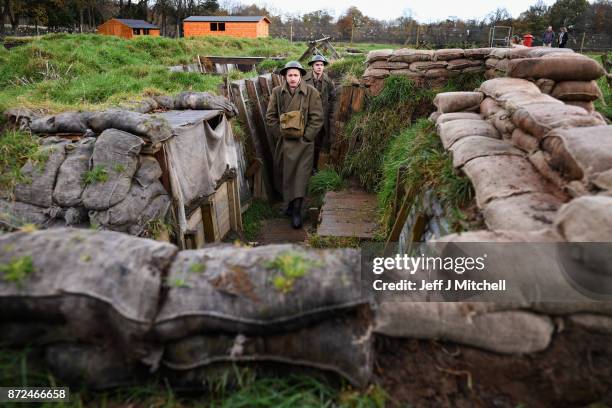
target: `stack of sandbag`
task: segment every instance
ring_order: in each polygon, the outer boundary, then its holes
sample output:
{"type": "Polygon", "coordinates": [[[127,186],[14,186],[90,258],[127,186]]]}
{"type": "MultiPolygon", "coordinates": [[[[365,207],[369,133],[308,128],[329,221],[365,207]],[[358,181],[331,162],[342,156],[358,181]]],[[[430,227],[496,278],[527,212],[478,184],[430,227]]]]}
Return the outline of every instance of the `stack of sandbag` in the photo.
{"type": "Polygon", "coordinates": [[[531,58],[539,58],[551,54],[561,54],[565,53],[570,54],[574,54],[573,50],[565,48],[565,49],[558,48],[536,47],[515,46],[512,48],[493,48],[490,53],[486,56],[485,62],[486,70],[485,75],[488,79],[506,76],[509,70],[511,61],[520,59],[531,58]]]}
{"type": "Polygon", "coordinates": [[[366,58],[367,68],[363,76],[364,82],[371,87],[371,92],[375,94],[381,89],[382,80],[390,75],[402,75],[418,81],[425,80],[445,80],[451,76],[461,73],[476,73],[485,71],[484,59],[492,49],[488,48],[468,49],[456,49],[422,50],[404,48],[396,50],[387,49],[371,51],[366,58]]]}
{"type": "Polygon", "coordinates": [[[146,336],[154,323],[161,291],[162,273],[168,268],[178,249],[172,245],[113,232],[58,228],[27,233],[19,232],[0,235],[0,263],[2,267],[0,281],[0,337],[3,344],[10,346],[36,345],[46,347],[49,366],[59,377],[83,381],[98,388],[133,381],[121,368],[128,367],[135,372],[146,362],[160,353],[160,346],[147,340],[146,336]]]}
{"type": "Polygon", "coordinates": [[[72,142],[56,137],[44,138],[38,153],[24,165],[21,171],[25,178],[14,189],[15,200],[0,200],[0,207],[4,209],[0,214],[0,224],[6,229],[13,230],[25,224],[34,224],[43,228],[62,225],[86,227],[92,225],[105,229],[127,232],[136,235],[142,234],[149,223],[155,220],[164,219],[169,209],[171,201],[168,193],[160,182],[161,172],[160,165],[154,157],[140,154],[145,141],[140,137],[117,129],[106,129],[96,138],[88,137],[72,142]]]}
{"type": "MultiPolygon", "coordinates": [[[[483,214],[487,226],[493,230],[511,229],[525,231],[535,231],[552,225],[556,211],[566,198],[560,190],[542,177],[529,161],[525,152],[512,145],[508,132],[513,123],[508,123],[510,113],[483,92],[450,92],[438,94],[433,102],[439,110],[431,119],[436,121],[437,131],[444,147],[451,152],[453,159],[453,166],[464,173],[471,181],[476,194],[476,201],[483,214]],[[488,106],[490,111],[485,114],[478,113],[483,105],[488,106]],[[491,100],[496,104],[491,108],[491,100]],[[486,114],[490,115],[487,121],[486,114]]],[[[528,92],[531,85],[539,93],[536,86],[524,80],[527,86],[522,92],[528,92]]],[[[509,85],[505,79],[500,79],[500,87],[509,85]]]]}
{"type": "Polygon", "coordinates": [[[355,386],[365,386],[369,381],[373,361],[372,316],[368,297],[362,294],[359,251],[350,249],[314,251],[291,245],[281,245],[253,248],[240,248],[230,245],[180,252],[173,245],[114,232],[57,228],[28,233],[18,232],[0,235],[0,340],[5,346],[20,347],[27,345],[44,348],[48,364],[54,375],[71,384],[99,389],[143,381],[159,368],[178,387],[202,389],[207,380],[220,366],[232,369],[234,364],[275,367],[280,371],[300,371],[304,368],[339,375],[355,386]]]}
{"type": "Polygon", "coordinates": [[[371,372],[371,331],[366,299],[361,294],[359,271],[359,253],[354,250],[320,251],[307,251],[291,245],[275,245],[250,249],[231,246],[181,252],[170,269],[168,280],[170,288],[156,320],[155,329],[158,340],[166,345],[162,365],[173,373],[169,376],[178,385],[184,387],[196,387],[204,381],[216,364],[254,362],[293,364],[335,372],[359,387],[366,384],[371,372]]]}
{"type": "Polygon", "coordinates": [[[528,154],[531,162],[550,182],[574,196],[584,194],[589,188],[609,189],[605,186],[609,159],[609,155],[606,151],[609,131],[600,115],[576,106],[567,105],[555,98],[542,92],[535,83],[522,79],[505,77],[485,81],[479,89],[486,95],[480,106],[480,114],[497,128],[504,139],[511,140],[513,145],[528,154]],[[600,145],[605,148],[592,157],[598,162],[597,170],[591,170],[587,180],[575,161],[569,159],[567,150],[561,147],[560,140],[569,137],[566,133],[575,134],[572,141],[589,134],[580,128],[594,129],[598,142],[584,140],[581,144],[583,150],[589,145],[593,151],[600,145]]]}

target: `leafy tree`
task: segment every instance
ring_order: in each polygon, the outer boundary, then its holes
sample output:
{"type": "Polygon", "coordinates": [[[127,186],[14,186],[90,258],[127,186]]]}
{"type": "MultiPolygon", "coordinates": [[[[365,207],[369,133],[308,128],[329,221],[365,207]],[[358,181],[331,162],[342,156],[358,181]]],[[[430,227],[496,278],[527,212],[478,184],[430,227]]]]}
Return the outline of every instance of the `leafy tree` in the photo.
{"type": "Polygon", "coordinates": [[[575,25],[579,23],[585,23],[579,18],[589,9],[589,2],[586,0],[558,0],[550,7],[550,25],[552,25],[555,30],[563,26],[575,25]]]}

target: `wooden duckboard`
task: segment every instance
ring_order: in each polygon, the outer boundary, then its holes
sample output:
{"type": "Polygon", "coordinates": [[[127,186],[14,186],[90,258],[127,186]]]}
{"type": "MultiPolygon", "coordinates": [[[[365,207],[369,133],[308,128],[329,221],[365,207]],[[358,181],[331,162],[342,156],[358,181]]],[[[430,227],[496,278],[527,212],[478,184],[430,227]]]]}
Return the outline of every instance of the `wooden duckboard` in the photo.
{"type": "Polygon", "coordinates": [[[337,192],[330,192],[326,193],[320,215],[321,221],[317,231],[318,236],[355,237],[361,239],[373,239],[379,226],[377,222],[377,199],[375,195],[358,190],[351,189],[337,192]]]}

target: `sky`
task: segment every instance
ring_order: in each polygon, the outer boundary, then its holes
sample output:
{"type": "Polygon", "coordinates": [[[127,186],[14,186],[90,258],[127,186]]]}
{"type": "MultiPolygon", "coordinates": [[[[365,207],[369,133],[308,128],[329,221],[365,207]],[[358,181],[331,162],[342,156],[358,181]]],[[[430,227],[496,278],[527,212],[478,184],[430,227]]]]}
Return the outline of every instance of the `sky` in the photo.
{"type": "MultiPolygon", "coordinates": [[[[391,20],[408,14],[422,23],[441,20],[451,17],[457,17],[463,19],[481,19],[492,11],[499,7],[506,8],[515,18],[538,0],[507,0],[503,1],[495,0],[413,0],[409,2],[385,0],[250,0],[239,0],[245,4],[254,4],[278,11],[282,14],[300,14],[323,9],[327,10],[336,18],[351,6],[357,6],[365,15],[381,20],[391,20]]],[[[555,0],[544,0],[545,4],[550,5],[554,4],[555,0]]]]}

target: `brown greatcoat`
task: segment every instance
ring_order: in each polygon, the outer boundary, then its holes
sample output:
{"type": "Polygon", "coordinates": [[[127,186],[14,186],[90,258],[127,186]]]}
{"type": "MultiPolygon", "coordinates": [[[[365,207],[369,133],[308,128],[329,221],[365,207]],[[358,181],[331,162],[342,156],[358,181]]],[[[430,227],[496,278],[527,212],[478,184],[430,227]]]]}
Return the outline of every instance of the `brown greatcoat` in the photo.
{"type": "Polygon", "coordinates": [[[325,151],[329,151],[330,147],[333,142],[331,132],[332,128],[333,112],[335,106],[336,94],[334,83],[325,72],[323,73],[320,81],[315,81],[315,77],[313,71],[309,70],[303,79],[308,85],[311,85],[317,89],[321,95],[323,111],[324,123],[319,139],[316,143],[325,151]]]}
{"type": "Polygon", "coordinates": [[[317,90],[302,80],[292,95],[286,82],[274,88],[271,93],[266,116],[267,125],[273,135],[276,145],[274,157],[274,180],[276,189],[282,192],[285,205],[297,198],[304,197],[306,194],[308,183],[312,170],[315,138],[323,125],[323,110],[320,96],[317,90]],[[281,137],[280,124],[280,114],[299,109],[302,100],[302,113],[305,119],[305,129],[303,138],[294,140],[281,137]]]}

